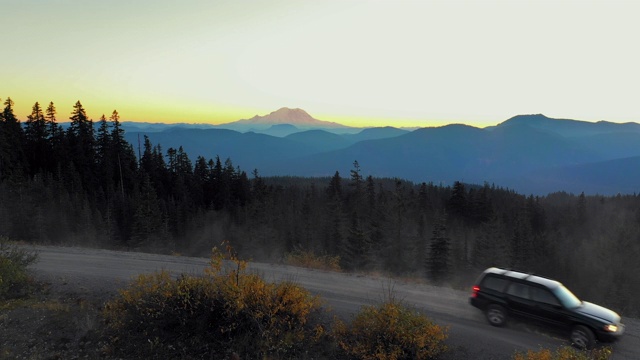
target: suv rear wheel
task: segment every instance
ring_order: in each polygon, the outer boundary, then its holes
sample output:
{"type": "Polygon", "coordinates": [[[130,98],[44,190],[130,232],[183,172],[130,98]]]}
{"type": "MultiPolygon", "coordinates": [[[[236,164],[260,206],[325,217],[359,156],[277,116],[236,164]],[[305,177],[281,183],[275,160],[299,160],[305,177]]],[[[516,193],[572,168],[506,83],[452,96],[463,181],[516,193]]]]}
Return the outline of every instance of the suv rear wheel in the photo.
{"type": "Polygon", "coordinates": [[[496,304],[492,304],[487,307],[486,311],[486,315],[487,319],[491,325],[499,327],[505,325],[507,317],[507,313],[505,309],[501,306],[496,304]]]}
{"type": "Polygon", "coordinates": [[[595,338],[593,332],[588,328],[582,325],[577,325],[572,329],[570,338],[573,345],[581,349],[590,349],[594,346],[595,338]]]}

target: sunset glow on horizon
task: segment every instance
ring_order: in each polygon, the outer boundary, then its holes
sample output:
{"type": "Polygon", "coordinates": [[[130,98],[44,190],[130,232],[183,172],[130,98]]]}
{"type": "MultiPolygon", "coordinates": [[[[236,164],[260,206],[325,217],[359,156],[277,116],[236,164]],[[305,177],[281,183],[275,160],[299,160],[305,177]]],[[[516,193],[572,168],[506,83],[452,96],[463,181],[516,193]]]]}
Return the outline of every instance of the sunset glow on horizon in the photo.
{"type": "Polygon", "coordinates": [[[94,121],[116,109],[124,121],[204,123],[219,124],[266,114],[283,107],[301,108],[317,119],[361,127],[376,126],[419,127],[463,123],[479,127],[494,125],[516,115],[538,113],[551,117],[593,121],[640,122],[638,99],[640,51],[635,45],[640,29],[640,2],[622,1],[318,1],[296,0],[268,1],[123,1],[29,1],[3,0],[3,54],[0,58],[0,99],[12,98],[18,118],[24,122],[36,100],[44,107],[52,100],[58,111],[58,121],[67,121],[74,103],[79,99],[94,121]]]}

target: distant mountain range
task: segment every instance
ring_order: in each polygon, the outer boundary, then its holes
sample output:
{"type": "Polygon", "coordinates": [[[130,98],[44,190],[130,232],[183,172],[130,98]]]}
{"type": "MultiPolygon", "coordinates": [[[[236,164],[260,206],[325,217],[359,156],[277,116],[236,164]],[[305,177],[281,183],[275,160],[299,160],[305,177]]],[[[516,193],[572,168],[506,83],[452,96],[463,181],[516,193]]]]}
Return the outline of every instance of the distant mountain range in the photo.
{"type": "Polygon", "coordinates": [[[182,146],[193,161],[198,155],[210,159],[219,156],[223,160],[230,158],[234,164],[249,173],[255,169],[263,176],[287,175],[298,176],[331,176],[337,171],[347,179],[356,159],[364,176],[396,177],[412,181],[449,185],[456,181],[481,185],[485,182],[526,194],[544,195],[559,191],[605,195],[638,193],[640,189],[640,124],[634,123],[589,122],[565,119],[553,119],[540,115],[519,115],[491,127],[480,128],[464,125],[451,125],[410,130],[390,127],[376,128],[354,128],[315,119],[301,109],[283,108],[270,114],[220,125],[165,125],[123,122],[127,138],[136,147],[145,134],[154,145],[161,144],[163,149],[182,146]]]}

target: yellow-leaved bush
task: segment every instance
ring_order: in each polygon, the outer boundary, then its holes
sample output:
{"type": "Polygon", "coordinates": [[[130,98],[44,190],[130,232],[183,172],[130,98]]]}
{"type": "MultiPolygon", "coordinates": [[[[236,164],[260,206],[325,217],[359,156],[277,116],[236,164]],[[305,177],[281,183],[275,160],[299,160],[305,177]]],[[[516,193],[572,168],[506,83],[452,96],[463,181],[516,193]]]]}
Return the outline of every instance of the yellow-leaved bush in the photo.
{"type": "Polygon", "coordinates": [[[105,306],[104,315],[112,339],[109,351],[119,354],[149,358],[225,358],[236,352],[242,359],[260,358],[297,359],[306,358],[310,352],[317,351],[314,347],[327,338],[324,327],[317,318],[320,308],[320,301],[306,290],[290,282],[268,283],[257,275],[246,272],[246,262],[239,260],[229,245],[224,253],[214,248],[210,266],[203,276],[190,276],[184,275],[174,278],[167,272],[139,276],[128,288],[121,290],[119,296],[105,306]]]}
{"type": "Polygon", "coordinates": [[[435,324],[426,316],[409,308],[396,300],[392,299],[377,306],[366,306],[358,313],[349,325],[337,320],[333,330],[339,346],[350,358],[368,360],[389,360],[412,359],[419,360],[435,358],[446,351],[445,341],[448,336],[448,329],[435,324]]]}

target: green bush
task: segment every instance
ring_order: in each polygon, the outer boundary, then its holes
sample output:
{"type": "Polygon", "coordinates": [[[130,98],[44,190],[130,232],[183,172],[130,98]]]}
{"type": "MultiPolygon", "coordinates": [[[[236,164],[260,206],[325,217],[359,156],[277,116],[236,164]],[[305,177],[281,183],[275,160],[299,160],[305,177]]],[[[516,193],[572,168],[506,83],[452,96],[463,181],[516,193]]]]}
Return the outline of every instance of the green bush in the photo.
{"type": "Polygon", "coordinates": [[[104,313],[110,335],[115,353],[147,358],[224,358],[236,352],[243,359],[260,358],[296,359],[305,357],[324,336],[324,328],[313,320],[320,310],[320,301],[300,287],[290,283],[266,283],[258,275],[246,273],[246,263],[237,259],[228,247],[227,259],[231,260],[231,268],[225,268],[222,254],[215,249],[210,268],[203,277],[183,275],[175,279],[167,272],[139,276],[127,289],[122,290],[117,298],[106,305],[104,313]]]}
{"type": "Polygon", "coordinates": [[[564,346],[553,352],[548,349],[542,349],[538,351],[534,351],[530,350],[525,353],[517,353],[513,356],[513,360],[608,360],[611,356],[612,353],[610,348],[608,347],[599,348],[585,351],[576,349],[568,346],[564,346]]]}
{"type": "Polygon", "coordinates": [[[444,342],[447,337],[447,329],[435,324],[423,314],[408,308],[396,300],[389,300],[378,306],[365,306],[349,325],[339,321],[334,325],[334,334],[339,346],[350,358],[368,360],[432,359],[447,351],[444,342]]]}
{"type": "Polygon", "coordinates": [[[27,271],[27,267],[37,260],[37,254],[33,251],[27,250],[11,242],[4,236],[0,236],[0,300],[20,297],[25,295],[31,281],[27,271]]]}

